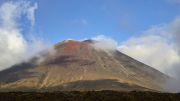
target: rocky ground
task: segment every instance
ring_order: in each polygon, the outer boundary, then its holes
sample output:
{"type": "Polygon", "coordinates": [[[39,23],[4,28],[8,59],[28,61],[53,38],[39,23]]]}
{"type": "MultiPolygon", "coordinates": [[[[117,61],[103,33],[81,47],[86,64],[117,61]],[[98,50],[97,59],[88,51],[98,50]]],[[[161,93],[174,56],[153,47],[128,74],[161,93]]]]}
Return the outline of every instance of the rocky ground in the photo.
{"type": "Polygon", "coordinates": [[[180,93],[166,93],[148,92],[135,91],[127,92],[109,91],[82,91],[84,92],[76,91],[73,91],[69,92],[31,92],[1,92],[0,95],[0,101],[103,101],[101,100],[110,101],[180,101],[180,93]]]}

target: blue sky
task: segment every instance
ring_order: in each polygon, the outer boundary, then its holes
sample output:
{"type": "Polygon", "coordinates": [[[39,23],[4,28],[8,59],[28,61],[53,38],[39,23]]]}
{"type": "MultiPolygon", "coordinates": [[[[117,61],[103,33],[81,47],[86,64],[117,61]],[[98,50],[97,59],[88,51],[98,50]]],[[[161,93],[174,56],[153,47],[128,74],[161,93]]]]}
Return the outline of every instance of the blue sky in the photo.
{"type": "Polygon", "coordinates": [[[135,0],[137,1],[129,0],[73,0],[75,1],[69,0],[34,0],[34,2],[37,2],[38,7],[35,11],[34,16],[35,14],[35,33],[40,34],[44,37],[49,39],[53,43],[57,43],[63,40],[70,39],[78,40],[86,38],[90,38],[94,37],[98,35],[103,35],[108,36],[115,40],[119,43],[126,40],[132,36],[136,36],[140,35],[142,31],[148,30],[151,26],[163,23],[170,23],[176,16],[180,15],[180,5],[176,2],[170,2],[167,0],[135,0]]]}
{"type": "Polygon", "coordinates": [[[49,49],[49,51],[53,53],[52,45],[67,39],[81,40],[86,39],[95,39],[102,43],[98,45],[104,45],[105,49],[116,49],[121,52],[130,56],[137,60],[173,77],[179,80],[180,74],[180,53],[179,55],[180,47],[180,0],[110,0],[43,0],[0,0],[0,66],[0,70],[6,69],[14,64],[26,59],[30,56],[44,49],[49,49]]]}

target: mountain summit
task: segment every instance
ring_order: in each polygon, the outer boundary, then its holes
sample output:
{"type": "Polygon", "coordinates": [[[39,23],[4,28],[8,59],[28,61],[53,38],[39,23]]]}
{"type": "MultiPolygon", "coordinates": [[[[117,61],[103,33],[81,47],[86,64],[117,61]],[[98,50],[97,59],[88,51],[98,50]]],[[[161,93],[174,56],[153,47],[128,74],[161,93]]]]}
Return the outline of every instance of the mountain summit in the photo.
{"type": "Polygon", "coordinates": [[[38,53],[42,58],[36,57],[31,58],[28,62],[24,62],[13,66],[6,70],[0,71],[0,91],[65,91],[78,90],[82,91],[93,90],[107,90],[126,91],[130,91],[134,90],[141,91],[163,91],[162,86],[166,79],[170,77],[153,68],[142,63],[116,50],[112,52],[99,48],[95,47],[95,44],[99,41],[90,40],[86,40],[82,42],[73,40],[66,40],[61,42],[54,45],[56,52],[53,56],[49,52],[45,51],[38,53]]]}

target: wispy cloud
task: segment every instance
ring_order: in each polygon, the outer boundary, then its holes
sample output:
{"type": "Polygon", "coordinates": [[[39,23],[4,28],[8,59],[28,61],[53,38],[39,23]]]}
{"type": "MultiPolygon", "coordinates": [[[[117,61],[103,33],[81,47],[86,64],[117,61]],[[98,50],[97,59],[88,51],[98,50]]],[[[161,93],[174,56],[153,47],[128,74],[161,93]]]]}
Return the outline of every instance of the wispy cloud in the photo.
{"type": "Polygon", "coordinates": [[[117,26],[118,30],[122,30],[129,31],[134,29],[133,20],[133,19],[128,13],[124,12],[125,13],[121,13],[120,19],[117,26]]]}
{"type": "Polygon", "coordinates": [[[38,8],[37,3],[35,3],[34,6],[28,8],[27,11],[27,17],[30,21],[31,19],[31,25],[34,26],[35,21],[34,14],[34,10],[38,8]]]}
{"type": "Polygon", "coordinates": [[[81,23],[85,25],[89,24],[86,22],[88,21],[84,19],[80,21],[82,22],[81,23]]]}
{"type": "Polygon", "coordinates": [[[78,20],[74,20],[72,21],[70,22],[72,23],[78,23],[78,20]]]}
{"type": "Polygon", "coordinates": [[[75,24],[80,24],[87,25],[88,24],[87,20],[83,19],[81,20],[74,20],[69,22],[75,24]]]}

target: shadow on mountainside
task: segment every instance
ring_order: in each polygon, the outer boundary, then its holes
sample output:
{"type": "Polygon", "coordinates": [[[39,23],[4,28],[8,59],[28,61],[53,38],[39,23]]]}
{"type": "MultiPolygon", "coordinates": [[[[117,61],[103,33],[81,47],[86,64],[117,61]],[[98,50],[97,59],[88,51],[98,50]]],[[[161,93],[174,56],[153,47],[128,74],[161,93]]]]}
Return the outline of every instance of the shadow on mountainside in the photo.
{"type": "Polygon", "coordinates": [[[78,63],[80,67],[81,66],[92,65],[93,64],[97,61],[92,61],[84,59],[78,58],[77,56],[71,55],[60,55],[62,56],[57,56],[57,57],[49,61],[47,61],[46,60],[45,65],[53,65],[64,66],[64,67],[68,65],[70,64],[68,63],[78,63]]]}
{"type": "Polygon", "coordinates": [[[38,66],[36,65],[35,64],[38,59],[38,57],[34,57],[32,58],[27,62],[25,62],[18,64],[16,64],[5,70],[1,71],[0,72],[0,78],[1,84],[3,81],[3,84],[13,83],[13,82],[23,79],[25,79],[33,77],[34,76],[29,76],[35,72],[30,72],[26,70],[31,69],[32,69],[38,66]]]}

